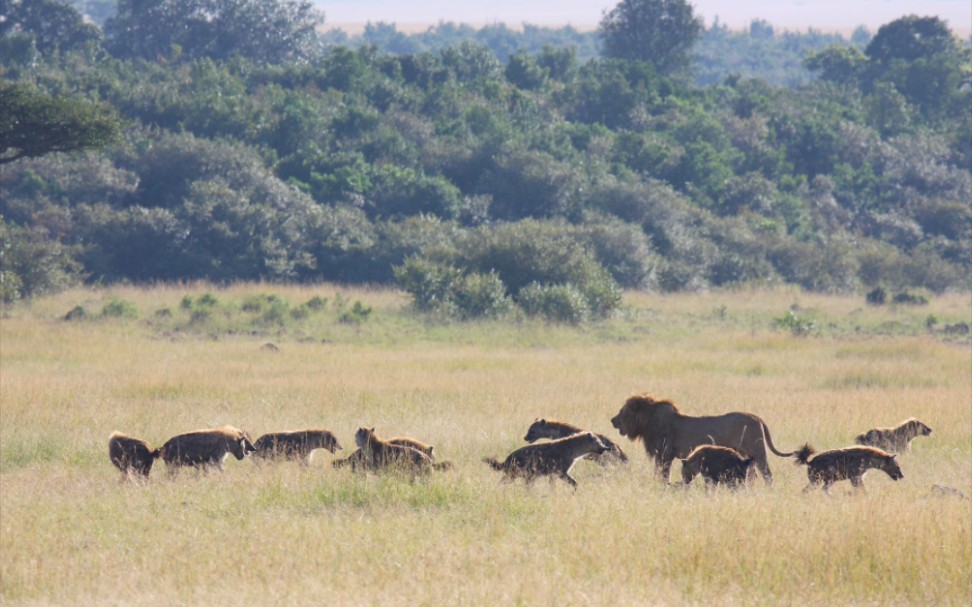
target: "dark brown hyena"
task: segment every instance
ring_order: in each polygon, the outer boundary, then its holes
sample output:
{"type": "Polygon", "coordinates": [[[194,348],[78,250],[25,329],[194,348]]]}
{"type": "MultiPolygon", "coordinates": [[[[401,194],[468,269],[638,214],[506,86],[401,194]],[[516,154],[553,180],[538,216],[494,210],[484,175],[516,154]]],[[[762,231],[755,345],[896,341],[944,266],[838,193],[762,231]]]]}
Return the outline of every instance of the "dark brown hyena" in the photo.
{"type": "Polygon", "coordinates": [[[246,432],[230,426],[225,426],[216,429],[198,430],[171,437],[162,447],[162,455],[171,476],[182,466],[192,466],[202,469],[214,468],[221,471],[223,460],[231,453],[239,460],[256,451],[246,432]]]}
{"type": "Polygon", "coordinates": [[[855,440],[857,444],[875,447],[891,453],[903,453],[909,451],[911,441],[918,436],[928,436],[932,434],[932,429],[920,421],[914,418],[910,418],[893,428],[875,428],[857,436],[855,440]]]}
{"type": "Polygon", "coordinates": [[[521,475],[529,485],[536,477],[546,475],[559,477],[576,489],[577,483],[569,474],[569,470],[577,459],[589,454],[600,454],[609,451],[608,447],[601,442],[593,432],[583,432],[549,442],[537,443],[515,450],[501,463],[494,458],[486,458],[482,460],[494,469],[505,473],[504,481],[512,481],[521,475]]]}
{"type": "Polygon", "coordinates": [[[109,439],[109,454],[110,460],[121,473],[121,480],[127,480],[134,473],[147,478],[156,459],[161,456],[161,449],[153,449],[150,444],[143,440],[117,432],[112,433],[109,439]]]}
{"type": "Polygon", "coordinates": [[[736,487],[745,482],[747,478],[755,473],[753,466],[755,462],[754,458],[742,455],[733,448],[711,445],[702,445],[693,450],[686,459],[681,459],[683,484],[689,485],[695,477],[701,473],[706,483],[707,488],[720,484],[736,487]]]}
{"type": "MultiPolygon", "coordinates": [[[[568,423],[546,418],[538,418],[530,426],[524,439],[531,444],[540,439],[559,439],[587,431],[577,426],[568,423]]],[[[618,445],[603,435],[594,433],[597,437],[609,450],[598,456],[590,455],[586,457],[604,465],[612,463],[628,463],[628,457],[618,445]]]]}
{"type": "Polygon", "coordinates": [[[832,450],[817,453],[811,445],[807,444],[796,452],[796,465],[808,465],[809,484],[802,490],[805,492],[822,483],[824,491],[828,494],[831,485],[837,481],[848,480],[858,490],[864,490],[862,477],[871,468],[883,470],[892,479],[896,481],[904,477],[895,459],[895,455],[873,447],[858,446],[832,450]]]}
{"type": "Polygon", "coordinates": [[[308,429],[304,430],[268,433],[261,436],[254,443],[255,450],[253,458],[266,459],[281,459],[296,460],[305,466],[310,463],[313,450],[324,448],[334,454],[343,448],[333,433],[328,430],[320,429],[308,429]]]}
{"type": "Polygon", "coordinates": [[[375,434],[374,428],[360,427],[355,434],[355,441],[362,454],[363,458],[367,463],[367,468],[374,470],[396,470],[420,474],[425,473],[433,469],[433,463],[431,457],[424,452],[410,446],[395,444],[383,440],[375,434]]]}

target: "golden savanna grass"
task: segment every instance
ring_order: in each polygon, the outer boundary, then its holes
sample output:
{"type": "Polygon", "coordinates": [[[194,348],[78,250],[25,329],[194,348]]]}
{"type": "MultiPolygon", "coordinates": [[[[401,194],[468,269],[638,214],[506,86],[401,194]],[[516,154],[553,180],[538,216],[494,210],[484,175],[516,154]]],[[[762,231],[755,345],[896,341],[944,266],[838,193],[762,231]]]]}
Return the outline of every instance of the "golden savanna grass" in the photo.
{"type": "Polygon", "coordinates": [[[933,484],[949,486],[972,496],[972,350],[967,336],[945,336],[943,326],[972,322],[969,295],[934,296],[928,306],[873,308],[859,297],[830,297],[785,290],[659,296],[628,293],[624,314],[605,323],[575,328],[525,321],[460,324],[414,318],[403,295],[394,291],[250,284],[224,288],[191,284],[142,289],[75,290],[6,309],[0,322],[0,602],[4,605],[187,605],[210,604],[374,605],[385,601],[425,605],[968,605],[972,600],[972,500],[928,496],[933,484]],[[622,441],[608,421],[634,391],[670,398],[696,416],[743,409],[765,418],[777,447],[789,451],[808,441],[820,450],[851,445],[857,433],[915,416],[935,429],[899,458],[905,478],[896,483],[875,470],[866,476],[867,495],[853,495],[848,482],[803,496],[807,470],[770,455],[776,483],[707,495],[699,482],[687,490],[656,484],[641,445],[622,441]],[[225,424],[244,428],[251,434],[308,427],[332,428],[346,449],[335,456],[320,450],[309,468],[228,460],[223,475],[184,473],[170,480],[158,463],[149,482],[122,484],[107,455],[107,437],[116,429],[158,445],[179,432],[225,424]],[[563,419],[617,439],[633,461],[626,467],[605,468],[580,460],[571,472],[580,484],[575,492],[562,482],[500,484],[500,475],[481,462],[483,456],[503,457],[519,446],[530,423],[539,415],[563,419]],[[358,426],[374,426],[381,436],[411,435],[435,445],[437,458],[452,460],[459,468],[418,481],[332,469],[331,460],[350,454],[358,426]],[[317,295],[328,300],[328,309],[297,322],[245,322],[226,309],[204,322],[187,322],[180,301],[209,291],[229,310],[255,294],[274,294],[295,306],[317,295]],[[787,310],[815,324],[808,337],[773,328],[787,310]],[[114,299],[131,303],[140,318],[95,318],[102,305],[114,299]],[[341,322],[339,312],[357,300],[373,310],[364,321],[341,322]],[[90,321],[64,322],[64,313],[79,305],[92,312],[90,321]]]}

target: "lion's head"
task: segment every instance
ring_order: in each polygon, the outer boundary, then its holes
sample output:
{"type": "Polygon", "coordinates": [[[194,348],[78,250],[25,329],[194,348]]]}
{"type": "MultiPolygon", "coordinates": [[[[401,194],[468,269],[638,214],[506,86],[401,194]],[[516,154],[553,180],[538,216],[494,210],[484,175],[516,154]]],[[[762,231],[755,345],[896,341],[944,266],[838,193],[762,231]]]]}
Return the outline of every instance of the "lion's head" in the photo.
{"type": "Polygon", "coordinates": [[[672,419],[680,410],[670,401],[657,399],[647,394],[632,395],[622,407],[616,416],[611,419],[611,423],[621,434],[633,441],[640,439],[645,440],[646,444],[651,443],[653,438],[660,433],[667,433],[672,419]]]}

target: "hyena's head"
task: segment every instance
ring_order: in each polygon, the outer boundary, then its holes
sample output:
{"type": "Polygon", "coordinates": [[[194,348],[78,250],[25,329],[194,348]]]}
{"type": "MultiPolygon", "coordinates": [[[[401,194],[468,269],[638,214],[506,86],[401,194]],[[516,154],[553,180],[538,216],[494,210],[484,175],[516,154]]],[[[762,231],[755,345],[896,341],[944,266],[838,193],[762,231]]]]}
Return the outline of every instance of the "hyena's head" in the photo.
{"type": "Polygon", "coordinates": [[[355,442],[359,449],[367,449],[374,437],[374,428],[359,427],[355,435],[355,442]]]}
{"type": "Polygon", "coordinates": [[[332,453],[335,453],[343,449],[338,440],[333,434],[327,433],[324,438],[324,442],[323,447],[332,453]]]}
{"type": "Polygon", "coordinates": [[[932,429],[921,421],[915,420],[916,427],[918,431],[918,435],[923,436],[928,436],[932,434],[932,429]]]}
{"type": "Polygon", "coordinates": [[[592,452],[599,455],[611,450],[592,432],[587,432],[584,439],[592,444],[592,452]]]}
{"type": "Polygon", "coordinates": [[[524,440],[529,443],[532,443],[541,438],[544,438],[548,436],[546,432],[547,422],[545,419],[541,418],[534,421],[529,428],[524,440]]]}
{"type": "Polygon", "coordinates": [[[891,478],[896,481],[903,478],[903,474],[896,460],[896,453],[895,455],[891,455],[883,459],[881,467],[888,475],[891,478]]]}
{"type": "Polygon", "coordinates": [[[241,460],[251,453],[255,452],[256,450],[245,431],[239,431],[236,437],[228,442],[228,451],[233,454],[236,459],[241,460]]]}

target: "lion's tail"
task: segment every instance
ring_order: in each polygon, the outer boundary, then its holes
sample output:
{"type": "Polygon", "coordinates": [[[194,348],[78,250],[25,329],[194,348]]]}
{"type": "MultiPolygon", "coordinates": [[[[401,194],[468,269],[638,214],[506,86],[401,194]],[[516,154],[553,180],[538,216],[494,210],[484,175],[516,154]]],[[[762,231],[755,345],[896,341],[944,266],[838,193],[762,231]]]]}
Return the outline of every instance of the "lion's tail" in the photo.
{"type": "Polygon", "coordinates": [[[817,451],[808,443],[795,452],[794,451],[795,459],[794,465],[807,465],[810,459],[817,451]]]}
{"type": "Polygon", "coordinates": [[[774,454],[780,457],[791,457],[798,454],[796,451],[787,453],[779,451],[774,445],[767,425],[763,422],[762,428],[765,439],[766,444],[774,454]]]}
{"type": "Polygon", "coordinates": [[[490,457],[485,457],[482,461],[487,464],[488,464],[495,470],[500,471],[504,471],[503,464],[494,458],[490,457]]]}

